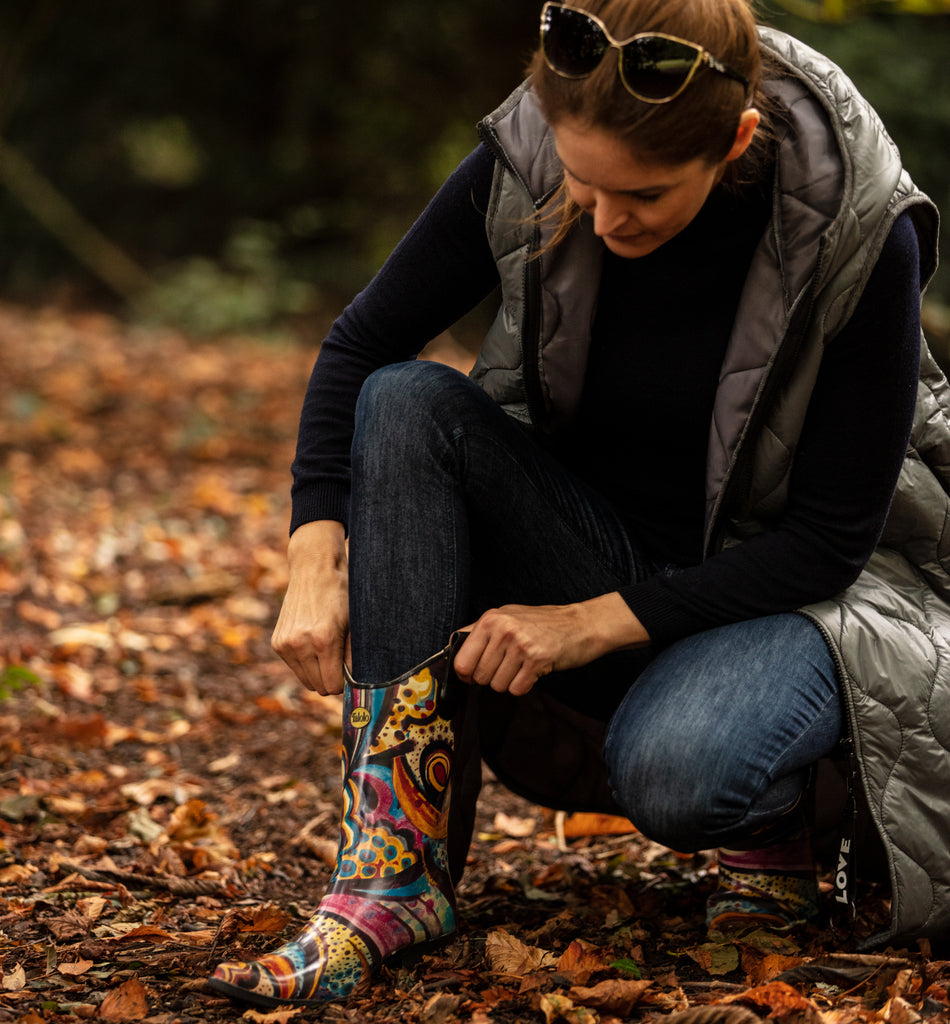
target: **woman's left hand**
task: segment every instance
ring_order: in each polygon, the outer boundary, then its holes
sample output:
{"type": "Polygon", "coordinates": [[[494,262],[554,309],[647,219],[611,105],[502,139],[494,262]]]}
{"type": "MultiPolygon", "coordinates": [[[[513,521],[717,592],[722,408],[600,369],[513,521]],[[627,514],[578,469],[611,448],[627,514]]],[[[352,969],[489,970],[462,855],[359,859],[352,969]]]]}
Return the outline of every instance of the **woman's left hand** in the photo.
{"type": "Polygon", "coordinates": [[[477,622],[467,628],[468,636],[456,655],[454,667],[459,678],[466,682],[487,686],[499,692],[507,691],[516,696],[526,694],[541,677],[554,671],[580,667],[611,651],[647,645],[650,637],[629,607],[616,592],[575,604],[538,606],[508,605],[485,612],[477,622]]]}

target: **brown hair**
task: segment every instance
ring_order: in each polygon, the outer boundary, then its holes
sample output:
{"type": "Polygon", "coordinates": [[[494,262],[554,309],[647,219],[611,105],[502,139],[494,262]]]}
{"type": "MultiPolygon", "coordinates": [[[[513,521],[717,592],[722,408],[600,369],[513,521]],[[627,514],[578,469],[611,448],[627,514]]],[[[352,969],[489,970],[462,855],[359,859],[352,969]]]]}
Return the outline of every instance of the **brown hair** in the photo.
{"type": "MultiPolygon", "coordinates": [[[[754,15],[747,0],[572,0],[569,5],[599,16],[615,39],[625,40],[638,33],[654,31],[676,36],[700,45],[748,80],[748,90],[732,79],[701,65],[686,89],[670,102],[658,104],[643,103],[626,90],[619,76],[615,51],[609,52],[588,78],[568,80],[549,69],[539,48],[527,69],[546,120],[554,126],[566,118],[607,131],[629,144],[639,157],[674,166],[702,157],[712,165],[724,159],[734,143],[742,111],[752,105],[764,116],[752,145],[744,156],[728,166],[724,185],[736,188],[742,180],[756,179],[769,133],[769,103],[762,90],[763,64],[754,15]]],[[[580,213],[562,186],[542,210],[541,217],[557,217],[562,221],[552,244],[560,240],[580,213]]]]}

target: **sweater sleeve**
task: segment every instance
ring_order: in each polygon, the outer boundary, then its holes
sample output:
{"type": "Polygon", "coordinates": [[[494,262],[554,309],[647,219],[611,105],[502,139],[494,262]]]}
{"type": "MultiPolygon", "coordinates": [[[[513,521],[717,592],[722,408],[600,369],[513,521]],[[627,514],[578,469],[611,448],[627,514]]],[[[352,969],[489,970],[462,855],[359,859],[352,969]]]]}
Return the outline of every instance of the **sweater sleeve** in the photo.
{"type": "Polygon", "coordinates": [[[907,447],[915,406],[920,354],[920,278],[917,236],[908,214],[896,220],[853,315],[838,336],[828,345],[810,402],[792,472],[787,509],[773,529],[719,553],[696,566],[661,574],[620,591],[657,646],[661,646],[687,635],[727,623],[790,610],[838,593],[857,579],[880,537],[907,447]]]}
{"type": "Polygon", "coordinates": [[[357,398],[365,378],[382,365],[413,358],[432,339],[485,299],[499,280],[484,228],[495,159],[481,144],[453,172],[368,286],[358,294],[333,325],[320,350],[303,403],[293,473],[291,530],[319,518],[348,523],[350,449],[357,398]]]}

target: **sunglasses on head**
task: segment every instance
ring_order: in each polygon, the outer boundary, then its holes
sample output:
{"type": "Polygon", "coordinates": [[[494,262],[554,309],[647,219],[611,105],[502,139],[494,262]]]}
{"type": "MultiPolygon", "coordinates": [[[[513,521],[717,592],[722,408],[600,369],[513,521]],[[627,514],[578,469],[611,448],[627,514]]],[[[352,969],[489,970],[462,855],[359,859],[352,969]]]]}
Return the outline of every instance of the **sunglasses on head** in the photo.
{"type": "Polygon", "coordinates": [[[701,46],[667,34],[651,32],[637,34],[624,41],[614,39],[603,22],[592,14],[549,0],[541,12],[540,41],[542,53],[549,68],[561,77],[579,79],[589,76],[597,67],[609,49],[617,48],[620,79],[627,91],[641,101],[657,104],[671,101],[686,88],[698,68],[703,65],[748,87],[747,79],[720,61],[701,46]]]}

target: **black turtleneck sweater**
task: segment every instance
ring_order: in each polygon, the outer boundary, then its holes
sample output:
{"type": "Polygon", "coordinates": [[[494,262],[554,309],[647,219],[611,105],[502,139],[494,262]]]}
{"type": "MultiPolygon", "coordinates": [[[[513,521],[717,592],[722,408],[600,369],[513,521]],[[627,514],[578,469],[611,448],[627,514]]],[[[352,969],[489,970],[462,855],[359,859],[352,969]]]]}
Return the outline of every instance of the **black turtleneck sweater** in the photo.
{"type": "MultiPolygon", "coordinates": [[[[878,540],[905,451],[915,402],[919,355],[919,259],[915,230],[906,215],[896,222],[849,325],[827,346],[796,457],[788,506],[781,520],[768,532],[701,562],[706,454],[713,399],[738,300],[754,248],[769,222],[771,197],[752,188],[737,195],[717,189],[688,228],[647,256],[630,261],[606,252],[583,397],[573,429],[560,443],[563,461],[615,504],[637,545],[655,565],[677,567],[620,591],[658,646],[705,628],[793,608],[834,594],[855,578],[878,540]]],[[[488,295],[499,281],[483,221],[495,161],[481,145],[455,171],[367,288],[346,309],[325,339],[304,402],[294,473],[292,528],[321,517],[347,522],[353,409],[364,378],[380,365],[409,358],[488,295]]]]}

